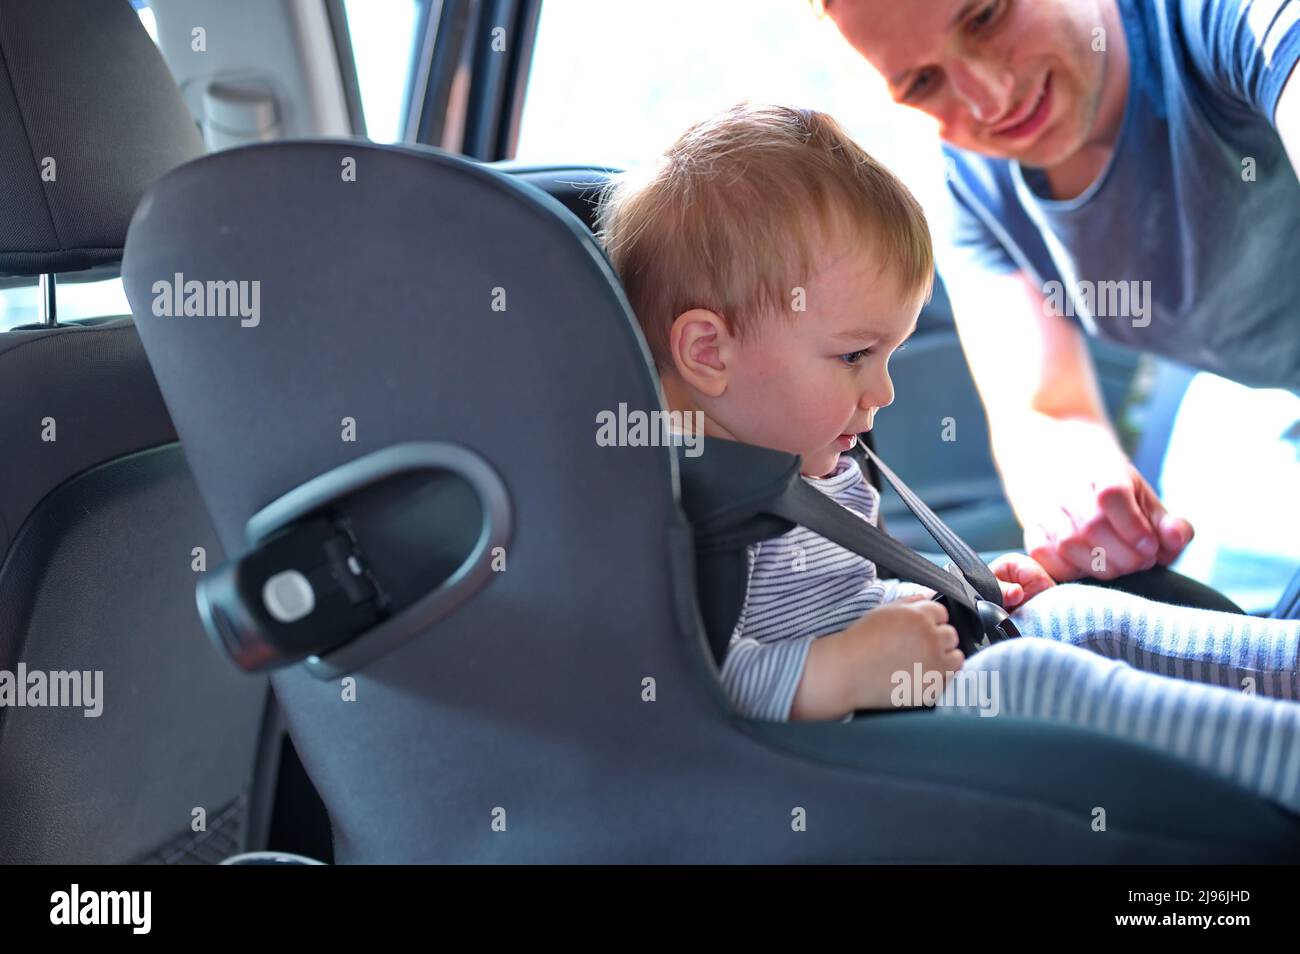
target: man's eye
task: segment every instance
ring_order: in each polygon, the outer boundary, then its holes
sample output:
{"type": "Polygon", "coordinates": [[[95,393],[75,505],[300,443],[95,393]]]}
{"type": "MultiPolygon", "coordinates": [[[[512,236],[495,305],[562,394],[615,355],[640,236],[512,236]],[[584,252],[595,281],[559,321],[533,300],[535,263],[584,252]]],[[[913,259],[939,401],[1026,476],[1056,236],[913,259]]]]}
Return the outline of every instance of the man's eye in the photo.
{"type": "Polygon", "coordinates": [[[972,33],[978,33],[996,20],[1005,0],[994,0],[968,20],[966,26],[968,31],[972,33]]]}
{"type": "Polygon", "coordinates": [[[933,85],[935,70],[927,69],[920,72],[905,93],[903,98],[905,102],[910,102],[924,97],[933,85]]]}
{"type": "Polygon", "coordinates": [[[872,353],[870,349],[861,350],[841,355],[841,358],[847,365],[852,366],[858,364],[862,358],[872,353]]]}

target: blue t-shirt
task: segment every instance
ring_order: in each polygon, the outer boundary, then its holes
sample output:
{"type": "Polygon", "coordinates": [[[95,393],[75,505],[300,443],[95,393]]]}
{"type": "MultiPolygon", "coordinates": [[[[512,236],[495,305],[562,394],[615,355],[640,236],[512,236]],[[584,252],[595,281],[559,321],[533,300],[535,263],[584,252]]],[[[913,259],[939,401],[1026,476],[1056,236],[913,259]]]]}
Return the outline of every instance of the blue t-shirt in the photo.
{"type": "Polygon", "coordinates": [[[948,147],[950,194],[955,201],[955,226],[946,247],[940,242],[940,272],[966,268],[1025,272],[1042,286],[1050,304],[1079,322],[1092,335],[1160,355],[1255,386],[1300,388],[1300,186],[1272,121],[1279,96],[1300,54],[1300,0],[1119,0],[1132,63],[1126,111],[1116,148],[1103,174],[1077,199],[1054,202],[1042,171],[948,147]]]}

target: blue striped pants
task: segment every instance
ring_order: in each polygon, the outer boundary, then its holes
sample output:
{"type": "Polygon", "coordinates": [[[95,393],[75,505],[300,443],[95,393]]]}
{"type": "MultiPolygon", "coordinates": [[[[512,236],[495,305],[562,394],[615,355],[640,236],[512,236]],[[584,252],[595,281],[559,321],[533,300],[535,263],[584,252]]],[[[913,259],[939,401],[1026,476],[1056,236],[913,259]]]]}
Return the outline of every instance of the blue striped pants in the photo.
{"type": "MultiPolygon", "coordinates": [[[[998,710],[1004,714],[1071,723],[1163,750],[1225,777],[1300,815],[1300,677],[1296,674],[1300,646],[1300,621],[1267,619],[1160,604],[1114,590],[1067,583],[1038,595],[1011,615],[1024,637],[995,644],[967,659],[962,672],[997,671],[998,710]]],[[[935,711],[951,715],[979,715],[979,707],[957,693],[954,680],[935,711]]]]}

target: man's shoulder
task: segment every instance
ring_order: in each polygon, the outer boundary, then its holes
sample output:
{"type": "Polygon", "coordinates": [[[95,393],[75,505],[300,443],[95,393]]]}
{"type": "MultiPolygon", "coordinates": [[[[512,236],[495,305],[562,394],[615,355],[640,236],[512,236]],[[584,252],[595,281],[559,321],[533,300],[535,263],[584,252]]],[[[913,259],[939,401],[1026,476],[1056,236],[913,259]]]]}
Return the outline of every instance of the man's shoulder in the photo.
{"type": "Polygon", "coordinates": [[[944,144],[945,175],[949,191],[953,197],[972,211],[985,210],[1002,219],[1008,207],[1022,205],[1015,184],[1013,167],[1010,160],[991,157],[944,144]]]}
{"type": "MultiPolygon", "coordinates": [[[[1198,101],[1201,109],[1217,110],[1239,120],[1242,111],[1255,112],[1271,123],[1277,100],[1300,55],[1300,5],[1293,0],[1122,0],[1126,13],[1146,41],[1151,57],[1158,57],[1160,66],[1179,72],[1190,82],[1179,83],[1181,89],[1198,101]]],[[[1230,124],[1224,129],[1231,134],[1230,124]]]]}
{"type": "Polygon", "coordinates": [[[969,183],[974,182],[988,188],[1004,187],[1011,184],[1011,160],[991,157],[943,143],[942,150],[945,162],[945,170],[950,182],[969,183]]]}
{"type": "Polygon", "coordinates": [[[955,217],[947,240],[959,246],[985,243],[988,230],[993,229],[1000,244],[1006,246],[1009,242],[1023,245],[1034,242],[1038,229],[1025,206],[1016,185],[1014,168],[1010,160],[989,157],[944,144],[943,150],[945,161],[945,175],[955,217]]]}

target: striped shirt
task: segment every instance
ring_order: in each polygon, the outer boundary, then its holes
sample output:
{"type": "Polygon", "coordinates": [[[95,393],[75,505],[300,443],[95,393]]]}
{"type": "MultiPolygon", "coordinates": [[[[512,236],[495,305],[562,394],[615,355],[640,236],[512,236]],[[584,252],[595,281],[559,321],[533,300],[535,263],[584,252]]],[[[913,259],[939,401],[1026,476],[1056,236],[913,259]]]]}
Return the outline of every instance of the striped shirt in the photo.
{"type": "MultiPolygon", "coordinates": [[[[732,703],[743,716],[786,722],[813,639],[844,630],[871,609],[923,588],[894,579],[879,580],[873,562],[848,551],[802,526],[747,548],[747,590],[740,616],[731,637],[719,677],[732,703]]],[[[877,520],[879,493],[864,478],[856,459],[842,454],[836,472],[827,478],[802,478],[874,526],[877,520]]]]}

